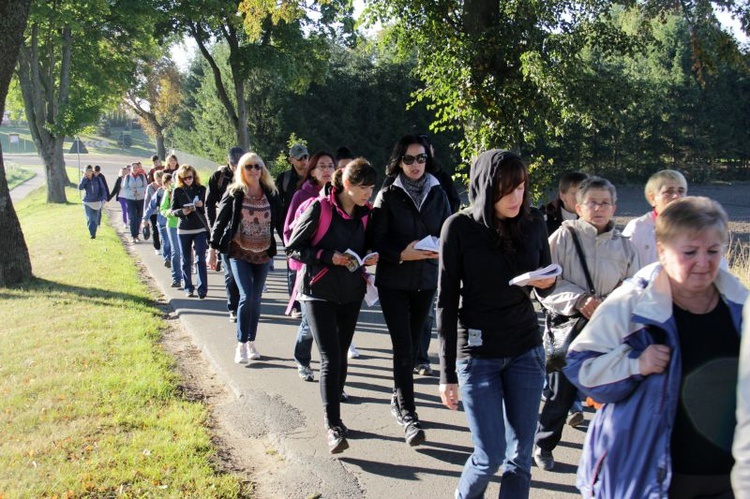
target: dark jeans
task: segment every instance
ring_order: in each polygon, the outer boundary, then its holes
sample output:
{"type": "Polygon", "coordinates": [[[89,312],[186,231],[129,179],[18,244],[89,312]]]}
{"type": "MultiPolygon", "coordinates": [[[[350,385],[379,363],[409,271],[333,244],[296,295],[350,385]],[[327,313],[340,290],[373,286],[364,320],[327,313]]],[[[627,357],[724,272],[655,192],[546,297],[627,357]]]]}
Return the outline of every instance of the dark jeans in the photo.
{"type": "Polygon", "coordinates": [[[240,292],[238,288],[230,262],[228,254],[220,254],[219,256],[223,264],[225,286],[227,297],[227,309],[231,312],[237,312],[240,298],[240,292]]]}
{"type": "Polygon", "coordinates": [[[255,264],[242,260],[230,258],[229,262],[236,277],[236,282],[240,296],[237,311],[237,342],[255,341],[260,315],[262,292],[271,263],[255,264]]]}
{"type": "Polygon", "coordinates": [[[413,368],[424,325],[435,294],[435,290],[421,290],[417,291],[399,290],[382,287],[377,287],[384,318],[390,334],[393,350],[393,367],[394,387],[402,410],[406,412],[415,412],[413,378],[413,368]]]}
{"type": "Polygon", "coordinates": [[[341,419],[340,412],[340,398],[345,382],[348,366],[347,351],[352,339],[362,303],[361,299],[355,302],[340,304],[318,300],[306,301],[302,302],[313,336],[318,346],[321,359],[320,370],[320,390],[326,418],[331,425],[335,424],[341,419]]]}
{"type": "Polygon", "coordinates": [[[130,233],[132,238],[139,237],[140,222],[141,222],[143,214],[143,200],[135,200],[127,199],[126,201],[128,209],[128,214],[130,233]]]}
{"type": "Polygon", "coordinates": [[[157,222],[157,214],[152,214],[149,218],[150,228],[151,226],[151,231],[152,243],[155,250],[161,250],[161,246],[159,226],[157,222]]]}
{"type": "Polygon", "coordinates": [[[192,280],[193,250],[193,244],[195,247],[195,253],[197,262],[197,289],[199,296],[205,296],[207,293],[207,269],[206,262],[207,240],[207,234],[205,231],[195,234],[178,234],[180,240],[180,244],[182,257],[182,276],[185,292],[191,292],[195,290],[192,280]]]}
{"type": "Polygon", "coordinates": [[[538,421],[537,430],[535,437],[535,445],[546,451],[552,451],[558,444],[561,439],[568,413],[577,398],[577,389],[565,376],[562,372],[556,371],[548,374],[547,380],[549,391],[538,421]]]}

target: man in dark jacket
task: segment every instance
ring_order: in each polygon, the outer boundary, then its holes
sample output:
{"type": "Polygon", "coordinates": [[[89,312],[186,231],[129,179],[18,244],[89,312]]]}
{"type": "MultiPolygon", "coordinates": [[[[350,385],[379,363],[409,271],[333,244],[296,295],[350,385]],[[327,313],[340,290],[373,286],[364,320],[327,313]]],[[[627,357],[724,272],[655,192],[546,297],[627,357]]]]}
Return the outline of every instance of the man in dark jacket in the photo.
{"type": "MultiPolygon", "coordinates": [[[[217,207],[233,178],[234,172],[240,159],[244,153],[244,149],[236,146],[229,149],[227,165],[222,166],[209,177],[205,203],[209,227],[213,227],[215,223],[217,214],[217,207]]],[[[225,285],[227,296],[227,307],[229,311],[231,321],[236,322],[237,318],[236,314],[239,302],[239,290],[232,273],[227,254],[221,254],[221,259],[217,261],[216,270],[220,271],[222,262],[225,279],[225,285]]],[[[213,261],[216,250],[211,247],[209,261],[213,261]]]]}

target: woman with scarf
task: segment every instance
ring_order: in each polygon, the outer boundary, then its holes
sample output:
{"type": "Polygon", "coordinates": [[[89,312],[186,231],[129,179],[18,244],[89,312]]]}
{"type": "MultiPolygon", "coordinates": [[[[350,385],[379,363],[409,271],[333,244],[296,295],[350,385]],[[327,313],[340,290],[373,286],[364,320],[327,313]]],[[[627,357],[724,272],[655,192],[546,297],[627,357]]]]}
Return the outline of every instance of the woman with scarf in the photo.
{"type": "Polygon", "coordinates": [[[481,498],[492,476],[502,466],[500,498],[525,499],[529,494],[533,442],[545,372],[545,355],[536,314],[530,296],[532,286],[542,298],[552,291],[556,278],[536,279],[522,287],[508,284],[515,276],[550,265],[551,259],[544,219],[540,211],[529,207],[529,172],[521,158],[513,153],[498,149],[482,152],[470,169],[470,208],[452,215],[443,226],[441,233],[437,313],[441,371],[440,394],[444,405],[453,410],[458,408],[459,388],[475,448],[465,465],[455,494],[456,498],[481,498]]]}
{"type": "Polygon", "coordinates": [[[126,200],[128,211],[129,226],[132,242],[136,243],[140,241],[139,231],[144,208],[143,204],[148,184],[146,174],[139,162],[131,163],[130,169],[130,173],[125,176],[122,182],[119,196],[126,200]]]}
{"type": "Polygon", "coordinates": [[[437,286],[438,268],[438,251],[416,249],[415,245],[427,236],[438,237],[443,223],[450,215],[450,206],[446,195],[437,178],[432,175],[435,167],[429,145],[418,135],[405,135],[396,143],[386,168],[387,181],[375,200],[373,215],[373,246],[380,256],[376,271],[376,283],[383,313],[392,340],[394,390],[391,401],[391,413],[404,429],[406,443],[412,446],[419,445],[425,441],[425,434],[417,415],[414,398],[413,369],[423,327],[427,319],[437,286]]]}

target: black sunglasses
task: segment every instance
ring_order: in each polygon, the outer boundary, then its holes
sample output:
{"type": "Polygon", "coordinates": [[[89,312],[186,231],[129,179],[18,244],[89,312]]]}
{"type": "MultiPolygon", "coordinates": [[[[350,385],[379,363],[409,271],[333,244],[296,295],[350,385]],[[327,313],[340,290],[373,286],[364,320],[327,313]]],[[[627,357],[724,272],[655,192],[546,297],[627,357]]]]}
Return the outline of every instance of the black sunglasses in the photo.
{"type": "Polygon", "coordinates": [[[249,171],[253,169],[258,170],[258,171],[262,170],[262,165],[258,164],[245,164],[243,167],[244,169],[249,171]]]}
{"type": "Polygon", "coordinates": [[[416,159],[417,164],[422,164],[426,163],[428,157],[427,154],[419,154],[415,156],[405,154],[402,157],[402,162],[406,165],[412,165],[416,159]]]}

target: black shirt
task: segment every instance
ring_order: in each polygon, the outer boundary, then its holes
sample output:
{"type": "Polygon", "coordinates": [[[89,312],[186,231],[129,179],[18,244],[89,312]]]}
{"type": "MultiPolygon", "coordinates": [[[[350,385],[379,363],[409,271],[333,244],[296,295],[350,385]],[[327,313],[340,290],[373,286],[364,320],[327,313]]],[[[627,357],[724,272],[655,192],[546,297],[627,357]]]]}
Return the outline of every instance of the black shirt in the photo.
{"type": "Polygon", "coordinates": [[[705,475],[729,474],[734,462],[731,453],[735,425],[736,393],[740,337],[733,324],[729,309],[720,299],[718,304],[712,311],[705,314],[693,314],[675,305],[673,311],[679,337],[679,347],[682,364],[682,374],[678,404],[671,436],[671,453],[673,470],[682,474],[705,475]]]}

